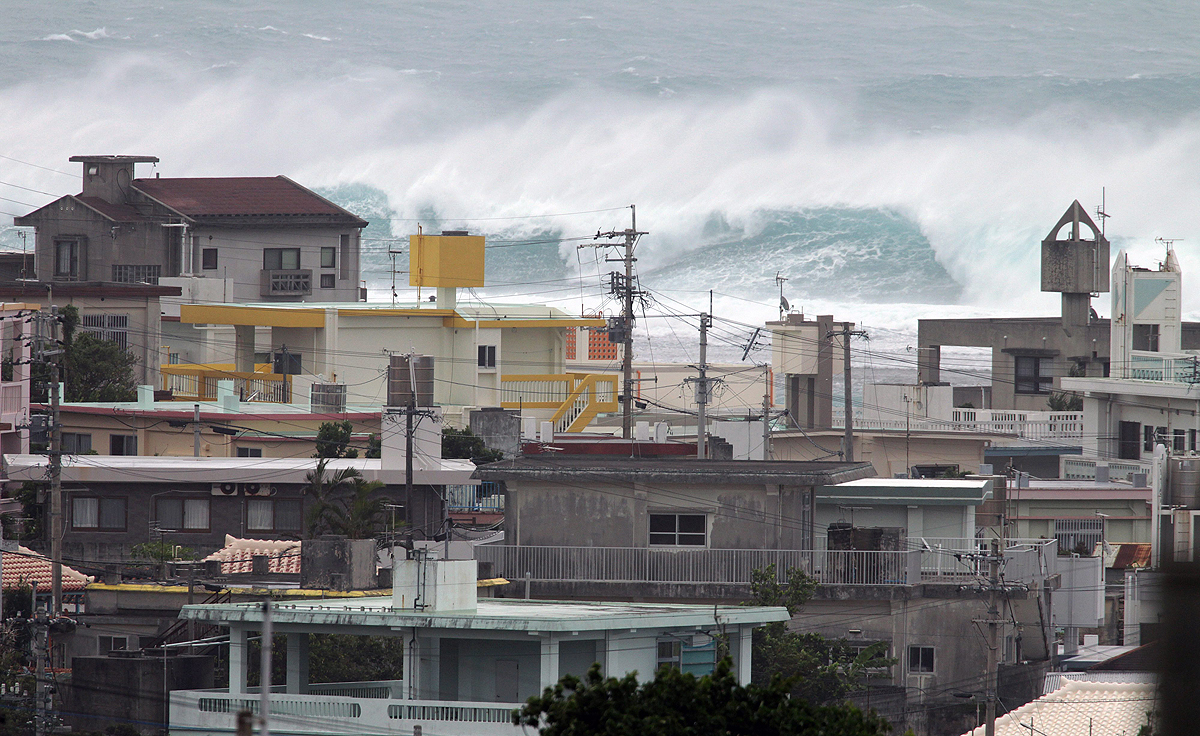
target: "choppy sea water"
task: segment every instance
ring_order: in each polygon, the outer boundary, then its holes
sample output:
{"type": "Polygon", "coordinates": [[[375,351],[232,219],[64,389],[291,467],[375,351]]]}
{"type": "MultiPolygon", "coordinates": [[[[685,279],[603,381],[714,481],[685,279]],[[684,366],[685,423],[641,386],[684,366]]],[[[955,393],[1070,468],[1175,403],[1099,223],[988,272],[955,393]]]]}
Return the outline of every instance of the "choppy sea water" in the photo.
{"type": "Polygon", "coordinates": [[[589,236],[628,225],[630,203],[638,205],[638,271],[648,295],[639,357],[682,360],[694,355],[695,318],[652,316],[714,310],[722,330],[712,349],[718,359],[739,360],[755,324],[777,314],[780,275],[791,305],[857,322],[873,334],[862,364],[891,376],[910,372],[916,319],[922,316],[1055,313],[1058,300],[1037,290],[1037,244],[1074,198],[1093,210],[1106,188],[1109,238],[1152,267],[1159,237],[1176,238],[1185,273],[1200,272],[1200,181],[1193,172],[1200,146],[1200,49],[1193,41],[1200,8],[1186,4],[1156,9],[1130,2],[998,3],[622,3],[618,2],[235,4],[195,0],[160,4],[126,2],[0,3],[0,111],[0,244],[21,247],[9,218],[79,188],[74,153],[156,154],[162,176],[287,174],[370,219],[365,275],[375,297],[390,299],[393,255],[416,229],[465,228],[490,235],[488,287],[466,298],[534,298],[572,311],[610,308],[603,275],[611,266],[589,236]]]}

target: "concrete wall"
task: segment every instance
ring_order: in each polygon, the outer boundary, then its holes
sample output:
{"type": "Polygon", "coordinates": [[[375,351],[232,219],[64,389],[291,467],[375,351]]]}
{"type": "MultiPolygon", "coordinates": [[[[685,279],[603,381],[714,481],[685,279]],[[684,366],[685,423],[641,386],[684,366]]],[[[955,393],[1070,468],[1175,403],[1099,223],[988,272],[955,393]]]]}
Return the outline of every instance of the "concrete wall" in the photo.
{"type": "Polygon", "coordinates": [[[73,675],[63,693],[63,709],[68,723],[79,731],[99,731],[116,723],[132,725],[140,734],[159,734],[166,721],[166,706],[163,690],[212,688],[214,683],[214,660],[212,656],[190,655],[167,656],[165,663],[162,657],[148,657],[131,659],[112,657],[75,657],[72,662],[73,675]]]}
{"type": "Polygon", "coordinates": [[[234,289],[228,301],[246,303],[270,301],[332,302],[358,302],[360,237],[357,228],[300,228],[278,229],[266,228],[244,229],[201,227],[188,231],[193,239],[193,274],[233,280],[234,289]],[[258,274],[264,269],[264,248],[300,248],[300,268],[312,270],[312,294],[288,298],[261,296],[258,274]],[[218,252],[217,269],[210,270],[202,269],[202,249],[216,248],[218,252]],[[341,240],[343,234],[350,235],[350,260],[347,278],[343,278],[341,240]],[[333,247],[336,252],[335,267],[321,268],[321,247],[333,247]],[[325,289],[320,286],[320,274],[334,274],[335,288],[325,289]]]}
{"type": "MultiPolygon", "coordinates": [[[[980,464],[984,463],[984,451],[991,440],[983,436],[963,432],[911,433],[907,437],[904,431],[855,430],[855,460],[872,463],[879,477],[890,478],[914,465],[957,465],[960,470],[977,471],[980,464]]],[[[840,450],[841,431],[808,430],[807,436],[798,432],[777,432],[772,435],[771,452],[773,460],[814,460],[827,458],[830,452],[840,450]]]]}
{"type": "Polygon", "coordinates": [[[540,481],[507,481],[506,531],[517,544],[535,546],[646,547],[649,540],[649,514],[660,512],[688,512],[708,514],[708,547],[716,549],[801,549],[804,506],[810,488],[721,484],[716,478],[711,486],[693,486],[659,483],[652,488],[638,484],[634,488],[613,484],[567,485],[540,481]]]}
{"type": "Polygon", "coordinates": [[[101,216],[72,198],[67,197],[60,200],[54,208],[38,221],[36,239],[36,273],[39,280],[51,282],[55,275],[55,241],[62,239],[77,239],[81,240],[80,271],[78,281],[112,281],[112,265],[159,265],[163,276],[177,275],[170,270],[169,249],[178,247],[179,235],[178,228],[163,228],[157,222],[115,223],[101,216]]]}

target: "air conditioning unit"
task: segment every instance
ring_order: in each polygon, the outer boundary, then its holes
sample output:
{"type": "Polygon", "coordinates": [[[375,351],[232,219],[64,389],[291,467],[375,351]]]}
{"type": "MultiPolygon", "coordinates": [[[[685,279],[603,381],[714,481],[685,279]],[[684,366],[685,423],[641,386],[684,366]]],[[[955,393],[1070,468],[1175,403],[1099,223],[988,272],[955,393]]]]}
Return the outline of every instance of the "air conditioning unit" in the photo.
{"type": "Polygon", "coordinates": [[[238,491],[238,484],[231,482],[227,482],[223,483],[216,483],[212,484],[212,495],[217,496],[230,496],[237,495],[238,491]]]}
{"type": "Polygon", "coordinates": [[[272,496],[276,494],[277,490],[276,486],[268,484],[248,483],[243,485],[245,495],[250,496],[272,496]]]}
{"type": "Polygon", "coordinates": [[[238,495],[255,496],[274,496],[277,492],[277,487],[269,484],[224,482],[212,484],[212,496],[234,496],[238,495]]]}

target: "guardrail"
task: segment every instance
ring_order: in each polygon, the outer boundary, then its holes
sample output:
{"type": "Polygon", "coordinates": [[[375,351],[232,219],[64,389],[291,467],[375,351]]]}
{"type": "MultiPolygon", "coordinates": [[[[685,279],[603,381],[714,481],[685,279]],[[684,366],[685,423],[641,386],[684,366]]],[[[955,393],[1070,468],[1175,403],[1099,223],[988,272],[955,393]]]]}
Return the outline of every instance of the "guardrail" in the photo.
{"type": "Polygon", "coordinates": [[[486,481],[477,486],[471,485],[446,485],[447,510],[454,512],[477,512],[504,513],[504,496],[499,491],[498,484],[486,481]]]}
{"type": "MultiPolygon", "coordinates": [[[[855,411],[854,425],[856,429],[874,429],[920,431],[946,431],[1014,435],[1022,439],[1035,440],[1058,439],[1081,439],[1083,435],[1083,416],[1081,412],[1022,412],[954,409],[952,419],[935,419],[922,417],[885,419],[864,416],[861,411],[855,411]]],[[[832,419],[833,427],[844,427],[844,411],[835,410],[832,419]]]]}
{"type": "Polygon", "coordinates": [[[1096,477],[1096,464],[1108,465],[1110,480],[1121,480],[1132,481],[1132,476],[1136,474],[1144,474],[1149,475],[1152,465],[1148,462],[1087,458],[1080,456],[1062,455],[1060,459],[1060,467],[1059,478],[1073,480],[1085,480],[1094,481],[1096,477]]]}
{"type": "Polygon", "coordinates": [[[241,400],[278,403],[289,403],[292,392],[292,375],[271,373],[269,364],[262,364],[267,369],[250,372],[235,371],[232,364],[227,367],[208,365],[170,364],[160,366],[161,384],[162,389],[171,391],[174,401],[215,401],[217,397],[217,385],[219,380],[233,380],[234,390],[241,400]]]}
{"type": "Polygon", "coordinates": [[[502,375],[500,381],[500,405],[505,408],[557,409],[551,418],[556,432],[582,432],[597,414],[616,412],[618,408],[617,375],[568,373],[564,374],[550,374],[502,375]]]}

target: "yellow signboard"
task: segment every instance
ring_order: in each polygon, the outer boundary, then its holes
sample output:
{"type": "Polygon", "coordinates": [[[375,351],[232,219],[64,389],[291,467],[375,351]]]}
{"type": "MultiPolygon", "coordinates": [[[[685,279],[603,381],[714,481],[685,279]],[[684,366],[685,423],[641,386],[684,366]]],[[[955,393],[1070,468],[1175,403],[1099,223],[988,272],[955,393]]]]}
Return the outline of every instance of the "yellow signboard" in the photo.
{"type": "Polygon", "coordinates": [[[484,236],[456,235],[411,235],[410,240],[410,285],[430,287],[480,287],[484,285],[485,241],[484,236]]]}

